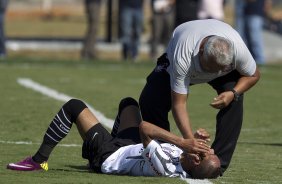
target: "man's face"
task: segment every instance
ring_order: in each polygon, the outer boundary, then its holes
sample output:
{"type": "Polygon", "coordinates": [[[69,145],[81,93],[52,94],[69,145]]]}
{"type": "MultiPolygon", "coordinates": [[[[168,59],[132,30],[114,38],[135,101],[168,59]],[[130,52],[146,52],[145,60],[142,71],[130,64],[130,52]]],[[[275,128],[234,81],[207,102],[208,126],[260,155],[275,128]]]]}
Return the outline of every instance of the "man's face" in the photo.
{"type": "Polygon", "coordinates": [[[210,153],[202,155],[192,154],[186,154],[184,159],[185,167],[182,168],[187,172],[194,178],[202,179],[205,178],[215,178],[219,176],[220,174],[220,161],[216,155],[212,152],[210,152],[210,153]]]}
{"type": "Polygon", "coordinates": [[[200,154],[188,153],[184,153],[185,161],[185,162],[190,165],[188,166],[192,168],[195,167],[200,164],[203,160],[206,160],[213,156],[214,156],[214,150],[212,149],[210,149],[210,152],[205,154],[199,155],[200,154]]]}

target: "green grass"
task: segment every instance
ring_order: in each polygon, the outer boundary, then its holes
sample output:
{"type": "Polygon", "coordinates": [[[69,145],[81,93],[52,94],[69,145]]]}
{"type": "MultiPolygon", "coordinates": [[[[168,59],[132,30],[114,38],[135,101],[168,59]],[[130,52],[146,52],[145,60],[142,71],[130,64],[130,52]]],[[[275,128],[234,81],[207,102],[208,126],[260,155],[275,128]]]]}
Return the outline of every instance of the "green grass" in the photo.
{"type": "MultiPolygon", "coordinates": [[[[110,118],[114,118],[117,111],[118,102],[122,97],[129,96],[137,98],[145,83],[145,78],[155,65],[150,62],[145,62],[133,64],[129,63],[105,61],[89,62],[58,60],[49,61],[45,59],[22,57],[14,57],[4,61],[0,61],[0,94],[1,98],[0,109],[0,141],[30,141],[34,143],[40,143],[48,125],[63,103],[42,95],[29,89],[24,88],[17,83],[17,78],[21,77],[30,78],[39,83],[71,96],[82,99],[110,118]]],[[[259,83],[245,95],[245,106],[244,121],[239,141],[230,166],[222,178],[210,181],[214,183],[282,183],[282,140],[281,136],[282,128],[281,120],[282,116],[281,110],[282,106],[281,100],[282,88],[281,84],[282,74],[282,65],[262,67],[262,77],[259,83]]],[[[56,147],[49,160],[50,171],[46,172],[37,172],[25,173],[6,170],[6,163],[18,161],[38,150],[38,145],[21,145],[0,143],[1,156],[0,161],[0,183],[120,183],[154,183],[158,184],[169,183],[186,183],[178,179],[118,176],[113,176],[89,173],[85,168],[86,161],[81,158],[81,147],[56,147]]],[[[207,85],[192,86],[192,92],[189,98],[189,106],[193,128],[205,127],[214,137],[215,129],[215,116],[217,111],[209,107],[209,103],[216,93],[207,85]]],[[[70,133],[61,143],[67,144],[78,144],[82,143],[75,126],[70,133]]],[[[173,122],[171,122],[172,131],[179,134],[173,122]]]]}

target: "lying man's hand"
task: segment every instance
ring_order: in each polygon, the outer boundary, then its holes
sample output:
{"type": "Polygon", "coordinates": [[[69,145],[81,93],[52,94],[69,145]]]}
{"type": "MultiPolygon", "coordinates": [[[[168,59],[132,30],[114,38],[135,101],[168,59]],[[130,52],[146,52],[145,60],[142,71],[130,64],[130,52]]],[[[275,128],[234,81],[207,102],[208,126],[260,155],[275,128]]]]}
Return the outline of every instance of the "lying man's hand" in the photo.
{"type": "Polygon", "coordinates": [[[203,154],[210,153],[210,146],[206,144],[206,141],[201,139],[183,139],[183,141],[180,147],[184,150],[183,151],[188,153],[203,154]]]}
{"type": "Polygon", "coordinates": [[[204,141],[210,142],[210,135],[205,129],[201,128],[199,128],[194,134],[194,138],[199,139],[206,140],[204,141]]]}

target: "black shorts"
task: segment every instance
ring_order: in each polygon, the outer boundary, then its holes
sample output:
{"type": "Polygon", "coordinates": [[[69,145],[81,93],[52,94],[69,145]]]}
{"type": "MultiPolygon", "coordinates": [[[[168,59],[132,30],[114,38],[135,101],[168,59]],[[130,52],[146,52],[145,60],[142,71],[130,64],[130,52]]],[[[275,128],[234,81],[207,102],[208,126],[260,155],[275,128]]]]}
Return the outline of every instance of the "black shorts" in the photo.
{"type": "Polygon", "coordinates": [[[134,144],[140,143],[140,140],[139,131],[138,127],[130,128],[126,129],[118,134],[117,137],[112,137],[110,133],[99,123],[91,128],[88,135],[90,135],[88,139],[84,141],[82,148],[82,157],[89,160],[90,168],[94,170],[96,172],[101,172],[101,166],[104,161],[113,153],[119,149],[121,147],[134,144]]]}

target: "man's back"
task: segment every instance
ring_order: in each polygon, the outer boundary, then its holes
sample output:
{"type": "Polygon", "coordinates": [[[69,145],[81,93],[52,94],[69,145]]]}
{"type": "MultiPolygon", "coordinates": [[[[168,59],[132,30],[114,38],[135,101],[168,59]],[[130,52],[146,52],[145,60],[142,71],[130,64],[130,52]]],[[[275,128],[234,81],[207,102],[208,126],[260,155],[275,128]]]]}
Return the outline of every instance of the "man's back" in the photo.
{"type": "Polygon", "coordinates": [[[167,70],[170,75],[171,80],[176,82],[171,82],[171,86],[174,91],[185,95],[188,91],[188,87],[190,83],[195,84],[208,82],[218,77],[225,75],[226,73],[222,72],[221,74],[203,72],[199,64],[199,57],[198,57],[200,45],[203,39],[209,36],[214,36],[214,35],[222,37],[231,41],[234,49],[234,59],[233,64],[234,69],[238,70],[242,75],[253,75],[255,67],[255,62],[243,41],[238,33],[229,25],[221,21],[212,19],[205,20],[199,20],[187,22],[182,24],[175,29],[166,51],[167,55],[170,65],[167,70]]]}

